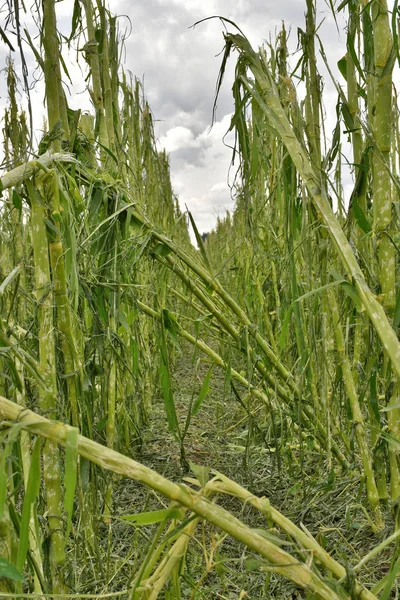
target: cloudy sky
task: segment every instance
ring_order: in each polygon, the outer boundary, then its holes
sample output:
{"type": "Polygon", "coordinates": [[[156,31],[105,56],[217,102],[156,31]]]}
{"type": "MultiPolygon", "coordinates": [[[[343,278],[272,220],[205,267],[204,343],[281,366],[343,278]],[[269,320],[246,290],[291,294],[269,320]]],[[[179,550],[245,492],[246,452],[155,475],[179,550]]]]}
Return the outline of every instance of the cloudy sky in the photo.
{"type": "MultiPolygon", "coordinates": [[[[291,31],[289,46],[294,52],[297,41],[297,29],[305,27],[305,0],[166,0],[108,0],[111,11],[121,16],[119,20],[120,30],[130,32],[125,44],[124,67],[142,80],[154,116],[159,147],[165,147],[170,156],[172,182],[183,209],[187,205],[194,217],[201,232],[207,231],[215,225],[217,217],[234,208],[229,186],[229,170],[232,154],[227,145],[233,138],[224,141],[233,107],[231,96],[234,68],[234,58],[229,62],[219,99],[216,124],[210,129],[215,88],[223,47],[223,26],[220,20],[212,19],[191,28],[195,22],[216,15],[221,15],[237,23],[256,49],[266,40],[274,40],[283,20],[287,29],[291,31]]],[[[345,52],[345,35],[343,22],[338,32],[326,0],[317,0],[319,32],[334,73],[339,77],[336,64],[345,52]]],[[[70,107],[91,110],[90,103],[86,90],[85,74],[76,64],[76,53],[72,52],[66,60],[73,84],[66,82],[70,107]]],[[[329,136],[334,124],[336,94],[328,77],[325,81],[326,129],[329,136]]],[[[67,36],[70,32],[73,0],[65,0],[57,3],[58,28],[67,36]]],[[[44,114],[43,99],[43,85],[38,81],[31,93],[35,124],[41,123],[44,114]]],[[[6,105],[5,76],[0,83],[0,110],[6,105]]],[[[35,73],[34,55],[26,48],[26,55],[31,75],[35,73]]],[[[22,20],[32,33],[32,14],[29,10],[22,20]]],[[[0,43],[0,64],[4,64],[8,49],[0,43]]],[[[18,53],[14,53],[16,68],[20,67],[18,53]]],[[[0,21],[6,17],[6,11],[0,12],[0,21]]],[[[235,172],[234,167],[230,173],[231,182],[235,172]]],[[[292,64],[298,60],[293,55],[292,64]]]]}
{"type": "MultiPolygon", "coordinates": [[[[228,183],[228,174],[232,151],[224,145],[223,138],[229,126],[232,111],[231,88],[233,82],[234,58],[230,62],[218,104],[217,121],[211,130],[212,109],[216,82],[221,60],[220,52],[223,48],[223,25],[217,18],[190,28],[196,21],[215,15],[221,15],[235,22],[249,38],[255,49],[266,40],[273,39],[283,20],[287,29],[291,28],[290,45],[294,52],[297,41],[297,28],[305,28],[305,1],[297,0],[187,0],[109,0],[112,12],[129,17],[130,23],[121,17],[120,26],[130,28],[131,33],[126,43],[126,65],[135,75],[144,80],[145,89],[156,123],[156,132],[160,146],[165,147],[170,156],[172,181],[182,207],[186,204],[194,216],[200,231],[206,231],[215,225],[217,215],[223,215],[234,206],[228,183]]],[[[345,33],[343,29],[338,33],[328,5],[324,0],[318,0],[318,20],[323,23],[320,30],[329,59],[336,73],[336,61],[345,53],[345,33]]],[[[332,102],[332,114],[327,114],[327,132],[333,126],[335,94],[328,80],[325,88],[332,102]]]]}

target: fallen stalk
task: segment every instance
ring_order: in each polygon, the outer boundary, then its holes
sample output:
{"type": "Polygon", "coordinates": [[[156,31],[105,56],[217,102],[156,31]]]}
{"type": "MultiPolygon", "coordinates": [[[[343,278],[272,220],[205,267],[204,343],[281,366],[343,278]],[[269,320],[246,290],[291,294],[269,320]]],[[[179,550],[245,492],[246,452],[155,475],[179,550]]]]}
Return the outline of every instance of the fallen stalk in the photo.
{"type": "MultiPolygon", "coordinates": [[[[225,370],[228,368],[224,360],[211,348],[203,341],[193,336],[179,325],[178,332],[181,336],[203,352],[218,366],[225,370]]],[[[326,444],[327,434],[323,426],[312,411],[311,407],[302,406],[302,417],[309,423],[316,426],[316,432],[314,433],[307,427],[307,433],[302,431],[302,436],[306,439],[309,433],[315,435],[319,443],[323,446],[326,444]]],[[[269,407],[271,403],[267,395],[249,382],[249,381],[233,368],[230,368],[231,375],[236,381],[242,385],[255,397],[262,401],[265,405],[269,407]]],[[[339,463],[347,470],[350,466],[346,458],[334,440],[331,440],[332,450],[339,463]]],[[[161,315],[143,303],[138,301],[139,308],[148,315],[157,320],[161,320],[161,315]]],[[[298,424],[294,423],[295,431],[300,429],[298,424]]],[[[286,403],[289,403],[289,398],[285,396],[286,403]]]]}
{"type": "MultiPolygon", "coordinates": [[[[130,478],[143,484],[184,506],[224,531],[269,561],[275,572],[284,576],[300,587],[308,590],[321,600],[350,600],[349,595],[343,590],[341,597],[334,591],[314,572],[307,566],[266,539],[256,531],[248,527],[226,510],[208,500],[202,495],[183,485],[174,483],[147,467],[113,450],[78,434],[76,445],[79,454],[94,463],[117,474],[130,478]]],[[[23,429],[51,440],[55,443],[65,445],[69,434],[73,428],[59,422],[53,422],[0,396],[0,418],[7,420],[5,426],[12,427],[13,422],[17,422],[23,429]]]]}
{"type": "Polygon", "coordinates": [[[34,175],[39,169],[46,169],[50,167],[55,163],[60,162],[75,162],[76,160],[72,154],[68,153],[55,153],[47,152],[38,158],[23,164],[8,172],[0,178],[0,189],[2,190],[17,186],[34,175]]]}
{"type": "MultiPolygon", "coordinates": [[[[332,573],[339,579],[345,578],[347,574],[345,567],[339,563],[325,550],[321,547],[315,539],[309,536],[270,504],[268,498],[260,498],[251,494],[250,492],[221,473],[214,471],[216,478],[208,483],[208,487],[215,492],[223,493],[234,496],[253,506],[268,517],[287,534],[292,537],[306,550],[310,550],[317,559],[332,573]]],[[[375,600],[376,596],[359,583],[355,582],[357,595],[364,600],[375,600]]],[[[390,543],[397,537],[399,532],[396,533],[378,547],[374,555],[382,549],[385,542],[390,543]]],[[[358,570],[367,561],[361,561],[358,566],[358,570]]],[[[368,560],[369,555],[365,558],[368,560]]]]}

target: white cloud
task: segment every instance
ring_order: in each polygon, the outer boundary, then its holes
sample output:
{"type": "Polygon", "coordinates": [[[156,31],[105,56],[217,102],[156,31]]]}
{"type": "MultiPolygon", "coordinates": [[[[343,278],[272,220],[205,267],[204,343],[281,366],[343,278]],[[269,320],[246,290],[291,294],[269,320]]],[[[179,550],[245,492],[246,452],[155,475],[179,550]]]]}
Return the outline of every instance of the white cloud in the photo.
{"type": "MultiPolygon", "coordinates": [[[[214,227],[217,215],[234,206],[227,181],[233,151],[225,145],[233,142],[232,134],[223,140],[225,134],[229,127],[233,107],[231,87],[234,79],[235,55],[229,60],[218,100],[217,122],[210,131],[216,82],[221,62],[220,53],[224,46],[224,26],[219,19],[208,20],[191,29],[194,22],[215,15],[222,15],[236,22],[256,49],[266,39],[273,40],[284,19],[287,31],[291,30],[289,45],[291,51],[295,51],[298,27],[305,28],[304,14],[306,9],[305,0],[281,0],[277,6],[276,0],[137,0],[108,0],[111,11],[122,16],[117,20],[120,30],[132,30],[122,55],[123,67],[144,80],[144,90],[153,112],[158,146],[165,148],[170,155],[172,182],[182,205],[187,203],[202,231],[214,227]]],[[[345,31],[341,22],[338,32],[324,0],[318,0],[319,20],[326,18],[319,30],[334,74],[339,78],[336,62],[345,52],[345,31]]],[[[65,61],[74,84],[69,102],[71,107],[92,110],[85,79],[86,71],[76,65],[76,54],[73,48],[65,61]]],[[[335,109],[336,93],[327,74],[322,67],[327,97],[326,131],[329,138],[336,119],[335,109]]],[[[72,2],[58,2],[57,9],[60,30],[67,35],[70,31],[72,2]]],[[[32,92],[35,114],[43,114],[43,84],[41,81],[32,92]]],[[[31,26],[32,16],[28,13],[23,19],[31,26]]],[[[32,51],[27,51],[28,61],[33,64],[32,51]]],[[[5,100],[0,85],[0,107],[5,100]]],[[[292,65],[297,62],[298,57],[292,57],[292,65]]]]}
{"type": "Polygon", "coordinates": [[[213,185],[210,189],[210,194],[213,193],[217,194],[221,192],[225,192],[226,188],[226,181],[222,182],[220,182],[213,185]]]}
{"type": "Polygon", "coordinates": [[[194,143],[195,137],[192,131],[186,127],[178,126],[167,131],[165,135],[160,138],[158,145],[163,148],[168,152],[172,152],[178,150],[182,148],[192,147],[194,143]]]}
{"type": "MultiPolygon", "coordinates": [[[[110,7],[116,13],[129,15],[133,31],[126,44],[127,67],[141,78],[144,73],[144,88],[153,112],[159,147],[165,147],[170,156],[172,183],[183,207],[186,203],[193,213],[200,230],[207,230],[215,225],[218,214],[223,214],[226,208],[233,209],[230,189],[227,182],[233,151],[224,145],[223,138],[230,125],[230,115],[233,110],[232,87],[236,57],[232,56],[228,63],[218,102],[217,122],[210,131],[216,82],[221,62],[220,53],[224,46],[223,32],[224,26],[219,19],[208,20],[191,29],[194,22],[216,15],[223,15],[236,23],[248,37],[254,48],[258,48],[265,40],[274,40],[284,19],[287,33],[290,29],[289,51],[294,52],[297,45],[297,28],[305,28],[306,3],[302,0],[281,0],[277,6],[276,0],[181,0],[150,0],[134,2],[130,0],[111,0],[110,7]]],[[[319,31],[324,43],[333,72],[338,77],[336,62],[345,52],[345,31],[340,21],[338,33],[325,0],[318,0],[319,20],[326,19],[319,31]]],[[[330,99],[326,117],[327,135],[330,136],[335,119],[336,93],[326,73],[325,84],[330,99]]],[[[293,66],[298,61],[299,55],[292,57],[293,66]]],[[[232,145],[232,135],[224,142],[232,145]]],[[[230,173],[231,181],[237,164],[230,173]]]]}
{"type": "Polygon", "coordinates": [[[197,135],[189,129],[184,127],[176,127],[169,130],[159,141],[159,147],[165,147],[170,156],[172,184],[178,196],[182,210],[186,207],[192,214],[200,232],[209,231],[214,225],[218,216],[223,216],[227,210],[233,211],[234,205],[227,179],[227,175],[231,159],[231,149],[222,143],[222,139],[230,123],[230,115],[226,115],[211,128],[207,127],[197,135]]]}

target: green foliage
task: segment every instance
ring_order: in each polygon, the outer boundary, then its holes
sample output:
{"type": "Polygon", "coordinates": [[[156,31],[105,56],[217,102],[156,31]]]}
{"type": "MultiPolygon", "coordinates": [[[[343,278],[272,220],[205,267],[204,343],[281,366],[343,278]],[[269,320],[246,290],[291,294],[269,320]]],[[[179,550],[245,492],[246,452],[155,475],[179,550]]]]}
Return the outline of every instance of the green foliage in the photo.
{"type": "MultiPolygon", "coordinates": [[[[232,160],[239,160],[234,211],[219,220],[204,242],[191,214],[183,214],[171,186],[168,157],[156,147],[152,115],[139,80],[130,79],[119,64],[123,50],[116,20],[101,2],[73,3],[70,35],[58,35],[54,1],[43,3],[44,20],[39,32],[44,57],[38,53],[28,31],[21,36],[19,3],[13,7],[19,49],[25,38],[44,74],[49,127],[39,144],[37,160],[18,168],[29,153],[26,117],[18,112],[15,71],[8,65],[9,105],[5,114],[4,152],[11,171],[2,178],[0,241],[0,394],[21,406],[20,420],[28,407],[50,419],[29,427],[54,441],[44,443],[23,433],[20,422],[0,433],[0,517],[8,534],[1,537],[7,558],[0,559],[0,577],[12,581],[22,592],[87,594],[117,588],[124,577],[131,597],[201,598],[203,584],[216,575],[209,588],[218,591],[233,571],[220,547],[227,533],[240,544],[242,591],[254,575],[263,583],[260,594],[271,593],[275,571],[319,598],[359,597],[370,600],[375,597],[355,579],[355,570],[340,562],[353,546],[340,530],[331,548],[322,531],[337,530],[329,515],[314,516],[314,498],[330,498],[364,482],[366,494],[342,506],[347,535],[381,530],[388,495],[396,514],[400,493],[398,454],[399,391],[398,334],[400,311],[398,260],[399,217],[395,199],[398,156],[398,110],[392,97],[391,74],[398,52],[396,2],[391,22],[382,3],[329,3],[332,14],[348,11],[347,54],[338,62],[341,84],[333,77],[338,96],[332,142],[326,139],[321,117],[324,107],[317,44],[329,73],[329,64],[318,31],[314,1],[307,0],[306,28],[299,30],[300,57],[294,70],[290,64],[285,27],[270,45],[256,52],[234,22],[222,19],[235,33],[228,33],[216,90],[218,95],[233,51],[239,52],[232,89],[235,106],[230,125],[236,141],[232,160]],[[69,77],[63,47],[76,46],[86,64],[94,115],[68,109],[61,73],[69,77]],[[276,468],[288,499],[295,504],[312,489],[313,501],[303,509],[312,533],[297,527],[257,494],[257,487],[269,494],[270,471],[276,468]],[[196,426],[209,439],[222,424],[214,442],[223,454],[241,456],[236,479],[247,479],[252,493],[211,471],[209,457],[197,456],[196,426]],[[139,454],[146,460],[177,461],[195,475],[179,486],[122,455],[139,454]],[[138,482],[132,492],[137,507],[119,512],[116,477],[103,478],[95,464],[134,479],[153,491],[146,495],[138,482]],[[125,562],[111,574],[113,540],[124,524],[133,525],[125,562]],[[349,200],[343,192],[342,130],[351,144],[354,187],[349,200]],[[155,456],[158,439],[149,439],[149,422],[155,415],[166,421],[160,455],[155,456]],[[191,359],[195,368],[189,391],[176,373],[191,359]],[[217,424],[208,420],[218,384],[223,391],[217,424]],[[78,432],[99,443],[99,457],[84,449],[78,432]],[[251,522],[255,514],[242,514],[248,505],[261,512],[269,527],[251,522]],[[298,76],[306,90],[304,100],[298,99],[293,79],[298,76]],[[228,501],[226,494],[244,502],[235,514],[228,501]],[[198,250],[189,243],[188,223],[194,231],[198,250]],[[159,503],[161,492],[174,502],[167,508],[159,503]],[[59,455],[55,442],[65,442],[65,455],[59,455]],[[73,424],[66,433],[56,420],[73,424]],[[203,518],[201,536],[195,529],[203,518]]],[[[382,598],[389,598],[400,568],[397,550],[378,585],[382,598]]],[[[8,33],[0,28],[0,36],[10,46],[8,33]]]]}
{"type": "Polygon", "coordinates": [[[4,577],[5,578],[15,581],[20,582],[24,581],[24,577],[21,572],[18,571],[15,566],[10,563],[4,558],[0,557],[0,578],[4,577]]]}

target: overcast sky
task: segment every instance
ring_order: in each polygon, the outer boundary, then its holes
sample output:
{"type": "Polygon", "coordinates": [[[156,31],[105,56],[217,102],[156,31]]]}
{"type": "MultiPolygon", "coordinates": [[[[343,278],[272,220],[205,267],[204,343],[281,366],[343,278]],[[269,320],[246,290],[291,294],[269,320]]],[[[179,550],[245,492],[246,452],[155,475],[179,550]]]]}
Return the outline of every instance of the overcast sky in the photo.
{"type": "MultiPolygon", "coordinates": [[[[274,39],[283,19],[287,29],[291,29],[290,43],[293,51],[297,43],[297,27],[305,28],[305,1],[300,0],[130,0],[110,0],[110,8],[115,13],[129,16],[131,33],[126,43],[126,66],[138,77],[144,80],[145,91],[156,122],[156,134],[160,144],[170,155],[172,183],[183,208],[186,204],[194,216],[200,231],[207,231],[215,225],[217,215],[224,215],[227,209],[231,211],[234,205],[227,181],[232,152],[223,144],[223,137],[229,126],[232,111],[231,88],[233,82],[234,58],[230,63],[218,104],[217,121],[210,132],[215,85],[221,61],[219,54],[223,48],[222,23],[216,19],[191,27],[197,21],[215,15],[221,15],[237,23],[250,40],[254,48],[258,48],[265,40],[274,39]]],[[[346,35],[343,29],[338,33],[328,5],[322,0],[318,0],[318,22],[324,21],[320,31],[330,61],[335,74],[337,61],[345,52],[346,35]]],[[[336,96],[328,80],[326,86],[332,104],[327,116],[327,127],[333,127],[335,116],[334,107],[336,96]]],[[[129,26],[127,20],[120,19],[121,28],[129,26]]]]}
{"type": "MultiPolygon", "coordinates": [[[[305,0],[108,0],[112,12],[121,16],[119,23],[120,30],[131,32],[125,43],[124,67],[144,82],[145,93],[149,101],[154,118],[159,146],[166,149],[170,157],[172,182],[182,208],[187,205],[196,220],[200,232],[208,231],[215,225],[217,216],[235,208],[227,181],[232,153],[224,144],[223,138],[229,126],[233,107],[231,95],[235,62],[235,56],[230,60],[219,99],[216,123],[210,131],[215,86],[221,62],[220,54],[223,49],[223,25],[217,18],[192,27],[195,22],[214,15],[221,15],[235,22],[248,37],[254,48],[258,48],[265,40],[274,40],[283,20],[287,29],[291,31],[289,46],[294,52],[297,42],[297,28],[305,28],[305,0]]],[[[339,77],[336,62],[344,55],[346,38],[343,21],[338,32],[326,0],[317,0],[319,32],[334,73],[339,77]]],[[[86,89],[85,74],[76,64],[76,53],[72,52],[66,60],[73,84],[64,79],[71,108],[92,109],[86,89]]],[[[325,79],[326,131],[329,136],[335,122],[336,94],[330,81],[325,79]]],[[[65,0],[57,3],[58,28],[66,35],[70,33],[73,0],[65,0]]],[[[43,113],[43,84],[39,82],[31,92],[35,127],[40,128],[43,113]]],[[[0,111],[6,104],[5,76],[0,83],[0,111]]],[[[33,53],[25,49],[29,70],[34,75],[35,63],[33,53]]],[[[32,33],[32,14],[29,10],[22,20],[32,33]]],[[[8,49],[0,43],[0,63],[4,65],[8,49]]],[[[15,52],[16,69],[20,67],[19,55],[15,52]]],[[[0,16],[5,18],[6,10],[0,16]]],[[[293,65],[298,61],[293,57],[293,65]]]]}

